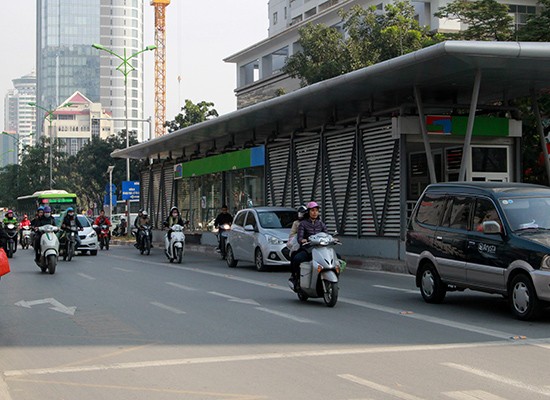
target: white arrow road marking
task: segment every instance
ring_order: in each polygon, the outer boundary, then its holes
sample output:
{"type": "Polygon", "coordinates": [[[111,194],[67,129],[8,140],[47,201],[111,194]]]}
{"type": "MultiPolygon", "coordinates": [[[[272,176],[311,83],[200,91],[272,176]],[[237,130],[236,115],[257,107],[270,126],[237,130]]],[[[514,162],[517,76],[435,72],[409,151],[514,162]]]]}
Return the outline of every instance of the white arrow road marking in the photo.
{"type": "Polygon", "coordinates": [[[30,308],[35,305],[44,304],[48,303],[54,306],[49,309],[70,315],[74,315],[77,307],[68,307],[64,305],[56,300],[52,298],[47,298],[45,299],[31,301],[27,301],[23,300],[14,304],[17,306],[22,306],[20,307],[30,308]]]}
{"type": "Polygon", "coordinates": [[[447,392],[443,392],[442,394],[455,400],[506,400],[506,399],[496,395],[486,392],[482,390],[472,390],[470,391],[463,391],[447,392]]]}
{"type": "Polygon", "coordinates": [[[458,364],[454,363],[442,363],[442,365],[468,373],[488,379],[517,388],[539,394],[546,396],[550,396],[550,390],[546,388],[532,385],[524,383],[520,381],[502,376],[488,371],[465,365],[458,364]]]}
{"type": "Polygon", "coordinates": [[[183,311],[173,307],[157,302],[153,302],[149,303],[151,304],[162,309],[170,311],[176,314],[185,314],[187,313],[183,311]]]}
{"type": "Polygon", "coordinates": [[[394,397],[405,400],[424,400],[422,398],[399,391],[392,388],[369,381],[358,377],[353,375],[345,374],[337,375],[341,378],[375,390],[383,393],[388,394],[394,397]]]}
{"type": "Polygon", "coordinates": [[[207,292],[210,294],[228,299],[228,301],[257,306],[260,306],[260,303],[256,302],[255,300],[249,299],[243,299],[217,292],[207,292]]]}

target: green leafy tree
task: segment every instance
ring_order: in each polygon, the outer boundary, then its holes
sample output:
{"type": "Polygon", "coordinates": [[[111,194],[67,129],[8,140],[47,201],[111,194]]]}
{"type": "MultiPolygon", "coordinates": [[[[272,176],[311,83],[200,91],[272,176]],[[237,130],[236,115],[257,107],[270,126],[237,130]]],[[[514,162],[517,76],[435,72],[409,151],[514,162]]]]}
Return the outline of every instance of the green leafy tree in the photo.
{"type": "Polygon", "coordinates": [[[186,98],[185,104],[181,109],[182,113],[176,115],[174,120],[165,122],[164,126],[168,127],[169,132],[173,132],[195,124],[200,123],[219,116],[218,112],[213,108],[215,103],[203,101],[195,104],[190,100],[186,98]]]}
{"type": "Polygon", "coordinates": [[[518,40],[522,41],[543,42],[550,42],[550,0],[540,0],[538,4],[540,8],[540,13],[533,15],[528,19],[526,24],[521,27],[518,32],[518,40]]]}
{"type": "Polygon", "coordinates": [[[300,38],[298,42],[302,50],[289,58],[282,70],[291,77],[300,79],[302,86],[308,85],[330,78],[337,76],[350,71],[350,60],[344,36],[340,31],[333,27],[328,27],[322,24],[312,24],[310,23],[299,29],[300,38]]]}
{"type": "Polygon", "coordinates": [[[464,0],[455,0],[441,8],[434,15],[439,18],[446,18],[459,20],[462,23],[466,24],[467,28],[457,33],[447,34],[448,37],[455,39],[490,41],[505,41],[512,40],[514,36],[513,19],[509,14],[508,5],[500,3],[495,0],[478,0],[474,1],[464,0]]]}

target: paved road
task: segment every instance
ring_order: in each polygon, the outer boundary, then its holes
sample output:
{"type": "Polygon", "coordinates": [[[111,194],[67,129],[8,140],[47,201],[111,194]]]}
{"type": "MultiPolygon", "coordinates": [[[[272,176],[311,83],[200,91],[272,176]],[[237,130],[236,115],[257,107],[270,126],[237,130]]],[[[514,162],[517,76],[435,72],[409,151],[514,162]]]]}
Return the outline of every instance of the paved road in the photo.
{"type": "Polygon", "coordinates": [[[326,308],[321,299],[301,303],[286,286],[287,272],[257,273],[251,265],[229,270],[224,262],[209,255],[188,253],[182,265],[169,264],[157,247],[150,256],[142,256],[132,247],[115,247],[96,256],[78,256],[71,263],[60,262],[55,275],[41,274],[33,263],[31,252],[18,252],[12,262],[12,273],[0,282],[0,400],[54,399],[288,399],[309,398],[342,400],[391,399],[484,399],[549,399],[550,313],[533,324],[512,319],[502,298],[469,292],[449,294],[445,305],[424,304],[410,276],[348,269],[342,277],[340,299],[335,308],[326,308]]]}

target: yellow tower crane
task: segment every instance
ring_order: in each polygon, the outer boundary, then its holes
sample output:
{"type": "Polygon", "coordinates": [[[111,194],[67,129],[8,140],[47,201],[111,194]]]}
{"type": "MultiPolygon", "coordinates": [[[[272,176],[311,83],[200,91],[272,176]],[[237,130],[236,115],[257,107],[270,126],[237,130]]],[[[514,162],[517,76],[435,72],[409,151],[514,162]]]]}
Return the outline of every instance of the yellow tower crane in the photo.
{"type": "Polygon", "coordinates": [[[166,7],[170,4],[170,0],[151,0],[150,4],[155,7],[155,43],[156,47],[155,54],[155,138],[164,135],[165,130],[164,124],[166,120],[166,18],[166,7]]]}

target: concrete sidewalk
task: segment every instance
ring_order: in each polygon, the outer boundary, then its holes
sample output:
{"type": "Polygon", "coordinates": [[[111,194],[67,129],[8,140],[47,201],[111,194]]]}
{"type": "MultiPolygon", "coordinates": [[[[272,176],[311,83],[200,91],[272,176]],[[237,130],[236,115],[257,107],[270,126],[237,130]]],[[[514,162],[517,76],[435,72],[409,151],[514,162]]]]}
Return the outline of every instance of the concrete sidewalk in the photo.
{"type": "MultiPolygon", "coordinates": [[[[408,273],[404,260],[396,260],[377,258],[348,257],[344,256],[347,263],[347,268],[380,271],[408,274],[408,273]]],[[[216,252],[216,245],[210,245],[186,243],[185,247],[186,251],[201,253],[219,257],[219,253],[216,252]]],[[[133,246],[134,241],[128,241],[118,240],[115,238],[110,243],[114,245],[122,245],[133,246]]],[[[163,249],[165,244],[154,237],[155,239],[153,243],[155,248],[163,249]]]]}

